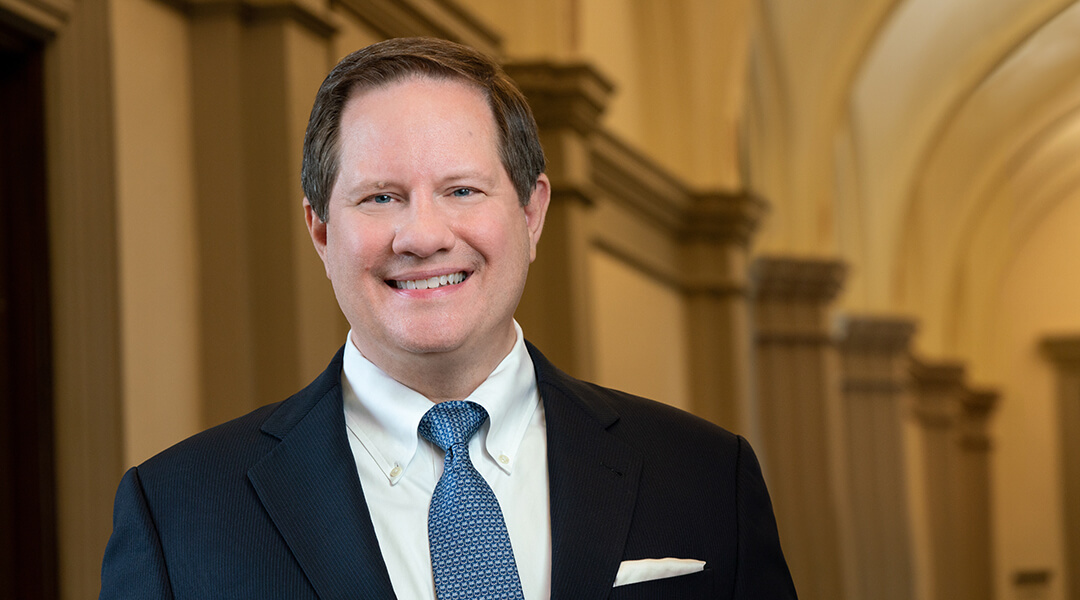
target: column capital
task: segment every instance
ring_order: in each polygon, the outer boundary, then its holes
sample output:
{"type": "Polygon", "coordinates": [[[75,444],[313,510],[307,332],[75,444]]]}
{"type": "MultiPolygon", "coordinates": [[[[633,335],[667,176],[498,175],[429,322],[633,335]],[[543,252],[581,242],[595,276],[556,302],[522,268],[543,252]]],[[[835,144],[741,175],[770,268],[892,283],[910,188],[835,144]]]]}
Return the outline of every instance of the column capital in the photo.
{"type": "Polygon", "coordinates": [[[925,428],[946,428],[954,425],[959,415],[960,407],[958,401],[964,394],[964,367],[958,363],[946,362],[932,363],[913,359],[910,370],[916,394],[916,400],[913,410],[914,415],[925,428]]]}
{"type": "Polygon", "coordinates": [[[987,429],[989,418],[999,402],[999,393],[994,390],[979,389],[970,391],[961,398],[960,407],[961,434],[960,441],[962,448],[969,451],[978,451],[985,452],[991,450],[991,441],[987,429]]]}
{"type": "Polygon", "coordinates": [[[561,64],[547,61],[539,62],[512,62],[504,65],[504,70],[517,84],[528,100],[539,128],[544,129],[570,128],[583,135],[590,135],[599,128],[599,118],[606,108],[614,88],[613,84],[591,65],[584,63],[561,64]]]}
{"type": "Polygon", "coordinates": [[[789,298],[815,303],[824,304],[832,301],[841,289],[846,273],[846,265],[838,260],[762,256],[755,259],[751,266],[751,279],[754,295],[759,298],[789,298]]]}
{"type": "Polygon", "coordinates": [[[324,38],[329,38],[338,30],[329,15],[311,7],[307,3],[296,0],[162,0],[178,7],[194,18],[216,17],[222,15],[233,15],[247,22],[281,20],[294,22],[306,28],[313,33],[324,38]]]}
{"type": "Polygon", "coordinates": [[[748,246],[753,235],[769,208],[768,202],[748,190],[739,192],[713,191],[701,192],[692,194],[680,230],[680,236],[684,239],[705,239],[715,241],[719,243],[734,242],[743,247],[748,246]]]}
{"type": "Polygon", "coordinates": [[[1066,368],[1072,370],[1080,369],[1080,334],[1066,336],[1050,336],[1043,338],[1040,344],[1040,349],[1044,356],[1060,368],[1066,368]]]}
{"type": "Polygon", "coordinates": [[[862,353],[879,353],[888,354],[906,352],[916,329],[915,321],[906,318],[862,315],[840,315],[837,320],[837,327],[839,331],[838,343],[841,350],[862,353]]]}

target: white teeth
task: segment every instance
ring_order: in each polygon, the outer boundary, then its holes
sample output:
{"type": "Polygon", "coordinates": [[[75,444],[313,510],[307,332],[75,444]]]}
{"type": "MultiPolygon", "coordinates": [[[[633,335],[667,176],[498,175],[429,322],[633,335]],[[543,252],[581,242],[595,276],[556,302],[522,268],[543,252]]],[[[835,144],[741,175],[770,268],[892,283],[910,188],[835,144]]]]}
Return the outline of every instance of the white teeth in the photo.
{"type": "Polygon", "coordinates": [[[439,288],[439,287],[461,283],[466,277],[463,271],[454,274],[431,277],[427,279],[411,280],[404,281],[399,279],[394,281],[395,287],[399,289],[417,289],[422,290],[439,288]]]}

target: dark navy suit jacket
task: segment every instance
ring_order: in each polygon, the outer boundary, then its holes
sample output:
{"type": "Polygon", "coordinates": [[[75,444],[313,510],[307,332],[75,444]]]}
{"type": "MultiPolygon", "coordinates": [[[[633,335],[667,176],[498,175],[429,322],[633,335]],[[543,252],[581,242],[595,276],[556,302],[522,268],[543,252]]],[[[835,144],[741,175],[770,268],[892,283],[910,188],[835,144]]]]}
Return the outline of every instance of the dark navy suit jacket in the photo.
{"type": "MultiPolygon", "coordinates": [[[[324,373],[296,395],[199,434],[127,471],[116,496],[113,533],[107,548],[102,573],[101,599],[387,599],[395,597],[374,531],[346,435],[341,387],[342,355],[340,350],[324,373]]],[[[767,600],[795,598],[795,591],[781,550],[770,501],[757,460],[745,439],[668,406],[577,380],[556,369],[530,344],[546,418],[552,539],[552,597],[557,599],[680,598],[767,600]],[[665,557],[706,560],[704,572],[612,588],[621,561],[665,557]]]]}

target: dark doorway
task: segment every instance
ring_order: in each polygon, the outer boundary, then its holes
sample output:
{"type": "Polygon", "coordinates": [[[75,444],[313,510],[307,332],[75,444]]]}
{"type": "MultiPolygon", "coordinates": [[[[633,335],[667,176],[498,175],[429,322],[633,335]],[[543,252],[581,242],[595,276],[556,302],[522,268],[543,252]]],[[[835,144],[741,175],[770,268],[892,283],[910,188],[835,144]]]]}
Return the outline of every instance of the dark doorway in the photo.
{"type": "Polygon", "coordinates": [[[43,42],[0,17],[0,598],[54,599],[58,598],[52,398],[51,336],[44,139],[43,42]]]}

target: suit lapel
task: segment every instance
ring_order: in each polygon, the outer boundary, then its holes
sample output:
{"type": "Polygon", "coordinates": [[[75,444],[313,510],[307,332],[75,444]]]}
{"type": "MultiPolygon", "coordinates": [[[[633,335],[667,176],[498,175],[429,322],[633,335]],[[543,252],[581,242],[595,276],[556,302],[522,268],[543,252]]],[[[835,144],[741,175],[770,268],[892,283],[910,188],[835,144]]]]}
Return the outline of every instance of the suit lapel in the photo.
{"type": "Polygon", "coordinates": [[[346,436],[340,384],[341,352],[322,375],[303,391],[286,402],[263,426],[264,432],[279,438],[281,442],[260,462],[247,473],[264,506],[318,594],[324,600],[360,598],[387,599],[395,597],[363,494],[346,436]]]}
{"type": "Polygon", "coordinates": [[[616,438],[606,430],[618,420],[618,414],[590,388],[555,369],[535,348],[529,346],[536,367],[547,427],[552,538],[552,598],[603,598],[609,595],[622,557],[637,495],[642,460],[639,452],[616,438]]]}

